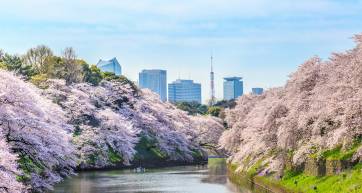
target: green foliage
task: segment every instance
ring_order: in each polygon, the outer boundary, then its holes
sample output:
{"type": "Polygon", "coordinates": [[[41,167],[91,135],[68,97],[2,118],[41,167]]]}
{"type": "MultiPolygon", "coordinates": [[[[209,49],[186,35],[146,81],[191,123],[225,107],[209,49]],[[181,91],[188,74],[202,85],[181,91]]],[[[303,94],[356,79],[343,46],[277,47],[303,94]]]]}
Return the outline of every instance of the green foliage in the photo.
{"type": "Polygon", "coordinates": [[[362,192],[362,188],[361,184],[362,176],[360,169],[352,169],[354,170],[347,171],[337,175],[331,176],[318,177],[314,176],[309,176],[302,173],[292,173],[294,172],[286,173],[289,175],[284,176],[282,180],[279,183],[284,186],[297,192],[313,193],[318,192],[349,192],[353,193],[362,192]]]}
{"type": "Polygon", "coordinates": [[[95,165],[95,164],[98,159],[98,157],[97,153],[93,153],[95,154],[92,154],[88,157],[87,162],[87,163],[91,165],[95,165]]]}
{"type": "Polygon", "coordinates": [[[84,63],[83,65],[82,63],[84,76],[84,81],[90,83],[95,86],[96,86],[103,80],[101,71],[96,65],[92,65],[91,64],[90,69],[88,64],[84,63]]]}
{"type": "Polygon", "coordinates": [[[360,163],[356,164],[353,168],[355,170],[360,170],[361,172],[362,168],[362,163],[360,163]]]}
{"type": "Polygon", "coordinates": [[[335,148],[322,152],[322,157],[330,160],[339,160],[340,157],[342,157],[342,153],[341,150],[342,146],[340,145],[335,148]]]}
{"type": "Polygon", "coordinates": [[[263,167],[263,163],[262,165],[264,159],[259,159],[247,172],[247,173],[249,176],[253,176],[257,175],[259,170],[263,167]]]}
{"type": "Polygon", "coordinates": [[[184,111],[188,112],[189,115],[198,115],[196,114],[203,115],[209,115],[217,117],[221,117],[221,115],[224,109],[233,106],[235,106],[234,101],[220,101],[215,104],[216,105],[210,106],[209,106],[197,103],[198,102],[180,102],[175,104],[177,108],[178,108],[184,111]]]}
{"type": "Polygon", "coordinates": [[[203,105],[196,102],[181,102],[176,104],[176,107],[187,112],[188,112],[189,115],[194,115],[199,114],[203,115],[207,114],[208,108],[206,105],[203,105]]]}
{"type": "Polygon", "coordinates": [[[301,174],[302,173],[297,171],[291,170],[286,170],[284,171],[284,175],[282,179],[283,180],[288,180],[292,178],[301,174]]]}
{"type": "Polygon", "coordinates": [[[97,66],[88,64],[83,60],[77,58],[73,48],[66,48],[61,57],[53,55],[52,51],[48,47],[41,45],[34,48],[29,49],[27,53],[24,56],[20,57],[16,55],[4,54],[0,49],[0,69],[10,70],[22,75],[40,88],[46,88],[46,85],[42,84],[48,79],[64,79],[68,85],[74,82],[87,82],[96,86],[104,79],[110,81],[117,81],[131,86],[134,96],[138,95],[139,91],[138,86],[124,76],[118,76],[110,72],[102,72],[97,66]]]}
{"type": "Polygon", "coordinates": [[[332,149],[324,151],[320,153],[322,157],[328,160],[347,160],[351,159],[361,145],[361,141],[360,138],[356,138],[353,143],[348,149],[344,150],[342,149],[342,145],[338,145],[338,146],[332,149]]]}
{"type": "Polygon", "coordinates": [[[164,160],[168,157],[166,153],[161,151],[157,146],[157,141],[149,136],[143,135],[140,137],[140,141],[138,143],[135,148],[137,152],[134,158],[135,161],[155,160],[164,160]]]}
{"type": "Polygon", "coordinates": [[[131,87],[134,92],[135,93],[133,94],[138,93],[139,90],[137,86],[134,82],[130,80],[125,76],[121,75],[120,77],[119,75],[118,81],[119,81],[123,84],[127,84],[131,86],[131,87]]]}
{"type": "Polygon", "coordinates": [[[8,70],[7,69],[7,65],[4,63],[0,61],[0,69],[8,70]]]}
{"type": "Polygon", "coordinates": [[[81,127],[80,129],[79,125],[76,125],[73,133],[73,137],[79,136],[82,132],[81,127]]]}
{"type": "Polygon", "coordinates": [[[219,117],[221,110],[222,110],[221,107],[216,106],[212,106],[211,108],[210,106],[207,112],[207,114],[209,114],[216,117],[219,117]]]}
{"type": "Polygon", "coordinates": [[[192,157],[197,160],[199,160],[203,159],[203,155],[201,151],[196,149],[192,151],[192,157]]]}
{"type": "Polygon", "coordinates": [[[23,66],[21,58],[15,55],[13,55],[5,54],[5,55],[2,60],[3,60],[3,62],[6,66],[8,70],[15,71],[19,71],[22,67],[23,66]]]}
{"type": "MultiPolygon", "coordinates": [[[[312,193],[335,193],[339,192],[358,193],[362,192],[362,187],[361,183],[362,179],[362,163],[359,163],[350,170],[341,173],[336,175],[319,177],[315,176],[309,176],[304,173],[300,172],[296,172],[291,170],[286,170],[282,179],[277,181],[273,176],[254,176],[253,180],[258,182],[257,183],[270,187],[278,189],[281,192],[289,192],[312,193]]],[[[240,175],[235,175],[235,172],[239,165],[233,164],[228,164],[228,167],[231,172],[229,175],[231,176],[233,181],[239,181],[247,177],[240,175]]]]}
{"type": "Polygon", "coordinates": [[[10,71],[14,71],[15,73],[20,74],[26,77],[26,78],[30,78],[31,76],[35,74],[33,69],[32,67],[28,65],[24,65],[21,58],[19,56],[15,55],[13,55],[5,54],[3,58],[2,56],[2,63],[1,65],[3,69],[6,69],[10,71]]]}
{"type": "Polygon", "coordinates": [[[234,108],[236,105],[235,99],[231,99],[233,100],[222,100],[217,102],[214,106],[221,107],[223,109],[230,108],[234,108]]]}
{"type": "Polygon", "coordinates": [[[108,81],[113,80],[118,80],[119,78],[120,77],[116,75],[112,72],[102,72],[102,78],[108,81]]]}
{"type": "Polygon", "coordinates": [[[48,88],[48,84],[47,86],[46,82],[48,79],[47,75],[45,74],[38,74],[33,76],[32,76],[30,80],[31,84],[32,83],[38,87],[42,89],[44,89],[48,88]]]}
{"type": "Polygon", "coordinates": [[[19,167],[22,171],[22,174],[17,177],[17,179],[18,181],[26,183],[30,181],[31,177],[31,173],[35,173],[40,174],[44,171],[44,167],[39,163],[35,163],[28,155],[23,155],[21,154],[18,161],[19,167]]]}
{"type": "Polygon", "coordinates": [[[208,167],[210,167],[222,165],[226,163],[226,159],[224,158],[212,158],[208,159],[208,167]]]}
{"type": "Polygon", "coordinates": [[[121,163],[123,160],[121,156],[116,152],[115,152],[113,148],[109,146],[108,149],[108,158],[110,162],[115,164],[117,163],[121,163]]]}
{"type": "Polygon", "coordinates": [[[111,72],[102,72],[102,75],[103,79],[110,81],[117,81],[125,85],[126,84],[130,85],[133,91],[134,96],[135,95],[139,93],[139,90],[136,84],[130,80],[126,77],[122,75],[120,76],[118,76],[111,72]]]}
{"type": "Polygon", "coordinates": [[[49,78],[53,78],[64,79],[65,75],[65,66],[63,61],[61,57],[55,56],[53,56],[48,59],[48,64],[47,69],[45,73],[49,78]]]}

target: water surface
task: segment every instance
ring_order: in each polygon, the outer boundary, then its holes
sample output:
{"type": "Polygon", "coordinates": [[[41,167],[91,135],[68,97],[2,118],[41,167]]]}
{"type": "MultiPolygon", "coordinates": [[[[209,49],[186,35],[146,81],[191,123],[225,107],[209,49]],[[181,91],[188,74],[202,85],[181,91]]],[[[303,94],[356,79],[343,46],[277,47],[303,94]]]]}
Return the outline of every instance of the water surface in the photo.
{"type": "Polygon", "coordinates": [[[252,191],[237,186],[229,181],[226,175],[226,165],[224,160],[210,160],[208,166],[193,166],[171,167],[159,169],[152,169],[148,170],[144,173],[136,173],[131,170],[98,171],[90,172],[82,172],[75,176],[57,185],[54,192],[57,193],[248,193],[252,191]]]}

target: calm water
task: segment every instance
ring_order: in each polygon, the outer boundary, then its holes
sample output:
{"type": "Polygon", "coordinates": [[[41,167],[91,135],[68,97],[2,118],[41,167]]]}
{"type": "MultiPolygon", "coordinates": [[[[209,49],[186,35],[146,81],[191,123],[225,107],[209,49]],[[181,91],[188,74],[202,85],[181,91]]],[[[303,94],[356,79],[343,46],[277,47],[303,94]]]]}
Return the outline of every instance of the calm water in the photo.
{"type": "Polygon", "coordinates": [[[72,178],[66,180],[62,183],[56,186],[54,193],[137,193],[250,193],[251,191],[244,189],[238,187],[229,181],[226,175],[226,166],[224,161],[217,160],[219,161],[210,161],[209,165],[203,167],[199,166],[168,167],[168,168],[147,170],[146,173],[135,173],[130,170],[101,171],[91,172],[83,172],[72,178]]]}

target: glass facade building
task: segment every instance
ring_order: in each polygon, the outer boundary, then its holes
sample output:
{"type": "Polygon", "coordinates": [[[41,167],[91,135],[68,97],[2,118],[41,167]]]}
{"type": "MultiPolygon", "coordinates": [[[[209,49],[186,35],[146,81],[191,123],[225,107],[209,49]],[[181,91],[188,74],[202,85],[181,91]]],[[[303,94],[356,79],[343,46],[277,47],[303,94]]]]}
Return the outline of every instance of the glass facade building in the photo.
{"type": "Polygon", "coordinates": [[[223,88],[224,100],[228,100],[235,99],[242,95],[243,95],[243,82],[241,77],[228,77],[224,78],[223,88]]]}
{"type": "Polygon", "coordinates": [[[150,70],[143,70],[143,71],[139,73],[139,87],[141,88],[145,88],[149,89],[154,92],[157,93],[162,101],[166,101],[167,99],[167,74],[166,70],[163,70],[154,69],[150,70]]]}
{"type": "Polygon", "coordinates": [[[114,58],[110,60],[99,60],[98,64],[97,62],[97,67],[103,72],[111,72],[118,76],[122,75],[122,68],[117,59],[115,58],[114,58]]]}
{"type": "Polygon", "coordinates": [[[185,80],[177,79],[177,80],[169,84],[168,85],[168,100],[173,103],[182,102],[196,102],[201,104],[201,84],[197,83],[196,82],[195,84],[193,80],[185,80]]]}
{"type": "Polygon", "coordinates": [[[259,95],[263,94],[263,88],[252,88],[252,94],[257,95],[259,95]]]}

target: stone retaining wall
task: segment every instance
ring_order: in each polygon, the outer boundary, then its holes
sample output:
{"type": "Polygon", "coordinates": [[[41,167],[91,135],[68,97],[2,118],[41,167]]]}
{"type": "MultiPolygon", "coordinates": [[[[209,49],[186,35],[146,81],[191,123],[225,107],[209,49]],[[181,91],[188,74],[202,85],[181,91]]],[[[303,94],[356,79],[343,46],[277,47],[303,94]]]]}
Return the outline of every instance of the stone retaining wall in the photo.
{"type": "Polygon", "coordinates": [[[353,164],[348,160],[329,160],[313,158],[308,158],[305,164],[304,171],[307,175],[316,176],[322,176],[327,175],[329,176],[338,174],[346,170],[351,168],[353,164]]]}

